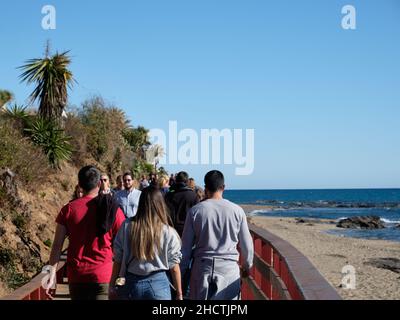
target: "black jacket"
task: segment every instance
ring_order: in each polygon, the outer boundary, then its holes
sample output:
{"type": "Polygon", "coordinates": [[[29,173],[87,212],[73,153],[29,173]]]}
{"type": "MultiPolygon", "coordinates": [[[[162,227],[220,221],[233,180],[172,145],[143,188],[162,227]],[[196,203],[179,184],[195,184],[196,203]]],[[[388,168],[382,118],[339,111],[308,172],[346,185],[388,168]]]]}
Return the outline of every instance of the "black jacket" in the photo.
{"type": "Polygon", "coordinates": [[[175,228],[180,236],[182,236],[187,213],[192,207],[198,203],[198,200],[195,192],[184,184],[175,184],[166,195],[165,199],[168,207],[170,211],[171,217],[175,228]]]}

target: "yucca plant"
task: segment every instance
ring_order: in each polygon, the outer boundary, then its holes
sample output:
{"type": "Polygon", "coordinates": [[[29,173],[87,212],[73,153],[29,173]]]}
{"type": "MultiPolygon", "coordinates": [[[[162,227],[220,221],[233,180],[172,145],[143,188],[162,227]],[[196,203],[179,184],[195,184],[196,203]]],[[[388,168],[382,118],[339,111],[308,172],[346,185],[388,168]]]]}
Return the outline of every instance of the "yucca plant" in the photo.
{"type": "Polygon", "coordinates": [[[13,106],[7,108],[3,114],[3,117],[8,120],[12,120],[22,129],[29,127],[29,124],[32,116],[25,110],[28,108],[21,105],[14,104],[13,106]]]}
{"type": "Polygon", "coordinates": [[[59,122],[63,112],[67,104],[68,92],[68,88],[71,88],[74,80],[71,72],[68,68],[71,62],[68,52],[58,53],[50,57],[47,55],[42,59],[29,59],[24,66],[18,68],[24,70],[20,77],[21,81],[25,81],[29,84],[34,83],[37,85],[30,96],[32,103],[39,100],[39,116],[50,121],[59,122]]]}
{"type": "Polygon", "coordinates": [[[59,168],[60,162],[66,160],[70,160],[72,152],[72,147],[70,143],[70,137],[66,136],[65,132],[57,127],[55,123],[39,117],[39,118],[32,122],[31,127],[25,130],[30,136],[33,143],[41,147],[46,155],[49,161],[50,165],[55,168],[59,168]]]}

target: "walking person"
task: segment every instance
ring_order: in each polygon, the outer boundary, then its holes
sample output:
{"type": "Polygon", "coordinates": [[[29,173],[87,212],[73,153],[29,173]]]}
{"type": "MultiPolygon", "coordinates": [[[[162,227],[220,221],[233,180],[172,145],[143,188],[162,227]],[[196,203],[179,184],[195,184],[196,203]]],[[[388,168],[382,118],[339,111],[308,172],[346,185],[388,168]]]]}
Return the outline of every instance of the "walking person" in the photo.
{"type": "Polygon", "coordinates": [[[181,242],[177,233],[171,226],[164,199],[157,187],[148,187],[142,192],[137,213],[135,217],[127,220],[121,228],[115,240],[114,247],[114,264],[109,293],[110,299],[133,300],[171,300],[171,290],[167,272],[170,271],[174,286],[177,300],[182,300],[181,278],[179,264],[181,260],[181,242]],[[116,287],[117,278],[125,278],[125,285],[121,287],[116,287]]]}
{"type": "MultiPolygon", "coordinates": [[[[119,209],[118,204],[111,195],[99,195],[100,181],[100,173],[93,165],[81,169],[78,175],[79,185],[83,191],[83,197],[71,202],[62,208],[56,220],[57,226],[52,248],[49,264],[56,270],[62,252],[65,239],[69,238],[67,258],[67,273],[71,300],[106,300],[108,296],[108,286],[112,272],[112,242],[125,219],[123,212],[119,209]]],[[[51,292],[47,290],[47,295],[51,298],[51,292]]]]}
{"type": "Polygon", "coordinates": [[[152,185],[153,187],[157,185],[157,175],[155,173],[151,173],[149,177],[149,181],[148,181],[151,187],[152,185]]]}
{"type": "Polygon", "coordinates": [[[122,190],[124,190],[124,186],[123,177],[124,176],[120,175],[116,178],[116,183],[117,187],[113,189],[114,194],[115,193],[118,192],[122,190]]]}
{"type": "Polygon", "coordinates": [[[170,211],[171,217],[175,228],[182,237],[187,211],[199,202],[195,193],[192,189],[188,187],[189,176],[187,173],[182,171],[177,174],[176,178],[176,182],[170,189],[165,198],[167,204],[170,211]]]}
{"type": "Polygon", "coordinates": [[[123,175],[124,189],[116,193],[115,196],[126,217],[129,218],[133,218],[136,214],[138,208],[140,195],[141,195],[141,191],[135,188],[135,179],[134,181],[133,176],[129,171],[123,175]]]}
{"type": "Polygon", "coordinates": [[[172,187],[175,183],[175,175],[173,174],[171,174],[169,180],[169,186],[172,187]]]}
{"type": "Polygon", "coordinates": [[[188,181],[188,187],[192,189],[195,193],[197,197],[199,203],[205,199],[205,193],[203,189],[197,185],[194,178],[190,178],[188,181]]]}
{"type": "Polygon", "coordinates": [[[168,193],[170,188],[169,183],[169,179],[168,175],[162,175],[158,180],[158,187],[161,192],[165,197],[167,193],[168,193]]]}
{"type": "Polygon", "coordinates": [[[140,185],[139,187],[140,191],[142,191],[146,188],[150,186],[150,184],[148,180],[147,180],[145,175],[142,175],[142,177],[140,181],[140,185]]]}
{"type": "Polygon", "coordinates": [[[225,188],[224,175],[218,171],[210,171],[205,177],[205,190],[207,199],[190,209],[188,213],[183,234],[183,244],[182,248],[183,258],[181,266],[182,275],[185,276],[189,270],[190,263],[193,258],[190,281],[190,298],[194,300],[236,300],[240,298],[241,276],[247,276],[253,263],[254,248],[245,213],[241,207],[223,198],[223,193],[225,188]],[[243,264],[240,269],[238,262],[239,258],[238,245],[239,245],[243,260],[243,264]]]}
{"type": "Polygon", "coordinates": [[[106,174],[102,174],[100,178],[101,185],[100,186],[100,193],[103,194],[112,194],[112,191],[110,185],[110,179],[108,175],[106,174]]]}

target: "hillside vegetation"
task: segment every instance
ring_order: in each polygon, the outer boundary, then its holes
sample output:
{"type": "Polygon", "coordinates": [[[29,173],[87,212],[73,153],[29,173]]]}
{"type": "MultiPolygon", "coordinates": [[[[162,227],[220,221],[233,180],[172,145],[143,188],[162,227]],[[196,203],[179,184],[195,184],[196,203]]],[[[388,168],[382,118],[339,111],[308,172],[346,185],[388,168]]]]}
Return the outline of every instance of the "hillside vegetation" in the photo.
{"type": "Polygon", "coordinates": [[[24,284],[39,272],[48,259],[55,227],[54,220],[61,207],[71,199],[77,180],[77,173],[82,166],[92,164],[109,175],[112,181],[120,174],[128,170],[138,177],[158,169],[146,161],[146,151],[150,146],[148,130],[140,126],[133,126],[122,109],[106,101],[100,96],[92,97],[82,102],[80,106],[72,108],[67,105],[68,92],[74,80],[69,68],[70,59],[66,53],[30,60],[23,66],[21,78],[28,83],[37,85],[32,93],[29,107],[12,104],[13,94],[2,89],[0,114],[0,296],[10,292],[24,284]]]}

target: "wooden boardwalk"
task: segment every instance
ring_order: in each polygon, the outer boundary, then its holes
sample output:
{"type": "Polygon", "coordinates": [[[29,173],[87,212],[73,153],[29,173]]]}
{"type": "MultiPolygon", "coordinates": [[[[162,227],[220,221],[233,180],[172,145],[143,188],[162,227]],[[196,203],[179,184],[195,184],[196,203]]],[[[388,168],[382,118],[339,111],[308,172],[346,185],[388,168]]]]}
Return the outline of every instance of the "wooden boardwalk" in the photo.
{"type": "MultiPolygon", "coordinates": [[[[311,263],[310,261],[288,242],[265,230],[249,223],[250,230],[253,238],[255,251],[254,260],[254,265],[248,278],[243,279],[242,292],[242,300],[342,300],[336,291],[326,280],[311,263]]],[[[46,300],[48,299],[42,286],[42,282],[46,274],[40,274],[24,286],[18,289],[10,295],[1,299],[0,300],[46,300]]],[[[57,292],[54,300],[71,300],[66,275],[66,255],[64,253],[58,266],[57,271],[57,292]]]]}
{"type": "Polygon", "coordinates": [[[63,301],[71,300],[69,291],[69,287],[68,284],[59,284],[58,286],[57,284],[57,289],[56,294],[54,300],[59,301],[65,300],[63,301]]]}

